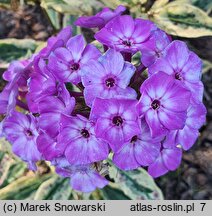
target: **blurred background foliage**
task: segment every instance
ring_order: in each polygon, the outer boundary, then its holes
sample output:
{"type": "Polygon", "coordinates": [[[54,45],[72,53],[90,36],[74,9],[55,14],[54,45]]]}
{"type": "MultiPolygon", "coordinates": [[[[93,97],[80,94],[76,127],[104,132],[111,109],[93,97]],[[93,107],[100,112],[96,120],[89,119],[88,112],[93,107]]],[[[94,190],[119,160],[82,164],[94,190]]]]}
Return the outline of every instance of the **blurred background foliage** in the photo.
{"type": "MultiPolygon", "coordinates": [[[[0,74],[4,71],[12,60],[26,58],[44,46],[48,37],[56,33],[62,28],[68,25],[72,25],[77,18],[82,15],[92,15],[96,13],[106,6],[113,9],[121,4],[127,7],[127,13],[129,13],[134,17],[139,17],[152,20],[175,39],[184,40],[192,50],[196,52],[203,59],[203,74],[211,74],[212,68],[212,54],[210,50],[212,46],[212,0],[206,0],[98,0],[0,0],[0,74]]],[[[68,179],[61,178],[55,174],[54,169],[47,162],[43,161],[38,163],[38,171],[35,173],[27,169],[26,164],[21,161],[11,153],[11,147],[9,143],[2,138],[0,141],[0,199],[163,199],[163,194],[152,178],[147,173],[144,169],[140,169],[129,172],[123,172],[112,166],[109,160],[107,164],[110,170],[110,175],[111,183],[102,190],[97,190],[90,194],[82,194],[71,190],[68,179]]],[[[169,198],[167,190],[175,181],[177,188],[173,189],[180,193],[175,197],[180,199],[181,187],[185,190],[190,187],[191,182],[183,177],[185,170],[189,170],[193,160],[204,157],[209,158],[207,163],[212,164],[211,158],[212,152],[210,146],[210,152],[207,154],[194,155],[191,150],[192,157],[185,154],[184,160],[190,163],[188,166],[184,164],[175,172],[168,175],[171,180],[167,183],[165,176],[158,182],[166,194],[165,198],[169,198]]],[[[205,101],[208,108],[208,119],[211,120],[211,75],[204,75],[206,89],[204,95],[205,101]]],[[[93,41],[93,36],[96,30],[90,30],[77,27],[73,27],[74,34],[83,34],[88,42],[93,41]]],[[[203,134],[197,144],[197,148],[203,146],[205,149],[205,144],[202,144],[205,139],[210,141],[208,130],[212,130],[212,125],[203,134]]],[[[205,185],[211,179],[211,174],[209,171],[210,177],[205,182],[201,179],[207,191],[205,196],[200,196],[195,198],[201,199],[210,198],[212,193],[208,195],[208,190],[205,185]]],[[[194,185],[194,189],[192,192],[191,198],[195,197],[202,189],[194,185]]],[[[208,172],[208,166],[211,170],[210,164],[204,169],[204,162],[201,172],[208,172]]],[[[0,79],[1,90],[5,83],[0,79]]],[[[95,46],[99,46],[98,42],[94,41],[95,46]]],[[[190,194],[184,197],[189,199],[190,194]]]]}

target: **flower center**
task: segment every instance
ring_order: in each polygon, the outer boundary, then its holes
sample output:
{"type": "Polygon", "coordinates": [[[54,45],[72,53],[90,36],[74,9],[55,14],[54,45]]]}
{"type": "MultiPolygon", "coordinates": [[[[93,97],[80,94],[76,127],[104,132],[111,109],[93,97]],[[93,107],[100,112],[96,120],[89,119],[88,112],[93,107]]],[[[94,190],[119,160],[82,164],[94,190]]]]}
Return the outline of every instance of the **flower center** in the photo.
{"type": "Polygon", "coordinates": [[[90,134],[89,134],[88,130],[84,129],[81,130],[81,135],[85,138],[89,138],[90,134]]]}
{"type": "Polygon", "coordinates": [[[27,129],[26,132],[25,132],[28,137],[34,136],[33,135],[33,134],[31,130],[27,129]]]}
{"type": "Polygon", "coordinates": [[[135,136],[133,136],[130,142],[133,143],[135,143],[137,141],[138,137],[136,134],[135,136]]]}
{"type": "Polygon", "coordinates": [[[153,100],[152,104],[151,102],[151,107],[155,110],[159,109],[160,105],[161,105],[159,100],[155,100],[157,99],[153,100]]]}
{"type": "Polygon", "coordinates": [[[114,125],[119,126],[121,126],[123,123],[123,119],[119,116],[115,116],[112,121],[114,125]]]}
{"type": "Polygon", "coordinates": [[[182,77],[180,73],[176,73],[175,75],[175,79],[180,80],[182,80],[182,77]]]}
{"type": "Polygon", "coordinates": [[[127,40],[123,40],[122,43],[122,44],[126,46],[131,47],[132,45],[131,41],[127,40]]]}
{"type": "Polygon", "coordinates": [[[107,87],[109,88],[114,87],[115,84],[115,80],[112,78],[108,78],[105,82],[107,87]]]}
{"type": "Polygon", "coordinates": [[[74,71],[78,70],[80,65],[77,63],[75,63],[71,65],[70,69],[73,71],[74,71]]]}

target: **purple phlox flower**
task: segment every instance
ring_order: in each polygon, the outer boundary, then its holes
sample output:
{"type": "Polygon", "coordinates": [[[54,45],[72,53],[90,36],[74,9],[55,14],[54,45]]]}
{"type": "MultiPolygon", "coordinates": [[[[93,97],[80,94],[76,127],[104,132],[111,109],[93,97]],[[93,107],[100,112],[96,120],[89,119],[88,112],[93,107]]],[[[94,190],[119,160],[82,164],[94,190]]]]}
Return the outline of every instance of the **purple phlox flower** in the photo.
{"type": "Polygon", "coordinates": [[[11,142],[13,152],[17,155],[24,161],[25,161],[29,164],[30,168],[34,170],[36,168],[35,163],[39,160],[41,160],[41,155],[37,148],[36,140],[38,136],[38,129],[37,120],[33,115],[29,114],[26,115],[15,111],[4,120],[3,127],[3,131],[8,141],[11,142]]]}
{"type": "Polygon", "coordinates": [[[93,102],[96,97],[107,98],[112,98],[118,96],[122,96],[128,98],[136,99],[137,95],[136,91],[128,86],[130,82],[130,80],[133,75],[135,71],[135,67],[130,63],[124,61],[123,57],[120,53],[110,49],[101,57],[97,61],[93,60],[89,61],[87,65],[85,65],[83,69],[82,80],[83,85],[85,86],[84,93],[85,100],[87,105],[91,107],[93,102]]]}
{"type": "Polygon", "coordinates": [[[19,91],[24,92],[28,91],[27,90],[27,81],[29,78],[33,70],[32,69],[32,64],[33,58],[30,59],[17,61],[13,61],[9,66],[7,70],[3,73],[3,76],[4,80],[8,81],[11,88],[15,85],[17,84],[19,88],[19,91]]]}
{"type": "Polygon", "coordinates": [[[106,25],[109,21],[118,16],[122,14],[126,9],[124,6],[120,5],[113,11],[108,8],[102,8],[104,9],[95,15],[93,16],[82,16],[77,19],[74,24],[78,26],[84,27],[87,28],[98,28],[100,29],[106,25]]]}
{"type": "Polygon", "coordinates": [[[56,147],[57,141],[57,137],[52,137],[46,133],[45,133],[41,130],[37,139],[37,147],[40,152],[41,153],[43,158],[46,160],[52,161],[54,159],[60,157],[63,153],[56,147]]]}
{"type": "Polygon", "coordinates": [[[118,167],[123,170],[128,170],[135,169],[141,166],[147,166],[154,162],[159,155],[160,154],[160,150],[161,144],[160,146],[161,137],[153,138],[151,138],[151,136],[149,128],[147,124],[144,119],[142,119],[141,124],[141,130],[139,135],[137,135],[133,136],[131,140],[125,143],[121,149],[113,155],[113,163],[118,167]]]}
{"type": "Polygon", "coordinates": [[[70,26],[68,26],[63,29],[55,36],[50,37],[47,42],[47,46],[42,49],[39,53],[38,55],[43,58],[47,58],[51,52],[55,50],[56,48],[64,46],[69,39],[71,38],[72,34],[72,27],[70,26]]]}
{"type": "Polygon", "coordinates": [[[107,99],[95,98],[94,102],[91,110],[90,119],[96,121],[95,130],[96,136],[103,139],[107,141],[114,152],[117,152],[123,145],[125,143],[131,139],[135,135],[140,134],[140,123],[137,112],[136,108],[137,100],[119,98],[107,99]]]}
{"type": "Polygon", "coordinates": [[[61,125],[60,132],[58,138],[57,146],[60,150],[64,152],[65,156],[70,164],[75,165],[82,165],[103,160],[108,157],[109,151],[108,144],[103,140],[96,138],[94,130],[95,124],[84,117],[80,115],[75,116],[67,116],[63,115],[61,118],[61,125]]]}
{"type": "Polygon", "coordinates": [[[56,172],[60,175],[64,177],[69,177],[70,179],[70,184],[73,189],[76,190],[83,192],[91,192],[98,188],[101,189],[107,185],[108,181],[103,177],[102,177],[92,164],[84,165],[73,165],[71,166],[66,159],[61,157],[61,158],[55,160],[56,164],[56,172]]]}
{"type": "Polygon", "coordinates": [[[31,112],[35,113],[39,112],[38,109],[38,105],[41,100],[48,96],[52,96],[56,97],[63,98],[63,95],[67,95],[64,97],[68,98],[69,94],[64,84],[62,83],[57,82],[55,78],[49,71],[46,67],[46,63],[45,63],[44,59],[40,59],[38,64],[35,66],[37,67],[36,72],[32,74],[30,80],[28,81],[29,91],[26,98],[27,98],[28,105],[31,112]]]}
{"type": "Polygon", "coordinates": [[[187,117],[184,128],[181,130],[171,131],[168,136],[172,143],[174,143],[177,145],[181,145],[184,150],[187,150],[191,148],[195,142],[199,135],[199,131],[198,131],[203,124],[205,123],[206,119],[206,109],[203,103],[196,103],[193,101],[192,101],[187,111],[187,117]]]}
{"type": "Polygon", "coordinates": [[[159,29],[153,31],[150,37],[147,41],[143,43],[141,49],[140,49],[142,54],[141,57],[141,61],[144,66],[148,67],[153,64],[156,60],[162,56],[163,56],[163,50],[170,44],[171,40],[171,38],[163,31],[159,29]]]}
{"type": "Polygon", "coordinates": [[[202,83],[200,80],[201,76],[202,62],[200,58],[194,53],[188,50],[187,46],[184,42],[178,41],[176,40],[169,44],[165,50],[164,51],[164,56],[156,61],[149,69],[148,71],[150,75],[151,75],[160,71],[162,71],[170,75],[176,80],[181,81],[192,93],[193,98],[199,101],[202,101],[203,93],[203,88],[204,88],[202,83]]]}
{"type": "Polygon", "coordinates": [[[63,97],[48,96],[44,98],[39,102],[38,107],[40,115],[39,120],[39,127],[46,133],[51,137],[54,138],[58,135],[59,131],[59,126],[60,122],[61,114],[65,114],[70,115],[72,112],[74,108],[75,104],[75,99],[68,94],[70,93],[66,90],[61,96],[63,97]]]}
{"type": "Polygon", "coordinates": [[[159,155],[155,161],[151,164],[149,165],[148,170],[149,174],[153,177],[156,178],[165,174],[169,171],[173,171],[177,169],[181,162],[182,156],[182,149],[173,145],[173,143],[168,139],[166,139],[161,145],[161,150],[159,155]]]}
{"type": "Polygon", "coordinates": [[[45,76],[41,74],[34,74],[30,79],[28,83],[29,89],[29,91],[26,96],[27,102],[29,109],[32,113],[37,113],[39,112],[38,107],[39,102],[44,98],[48,96],[52,96],[57,95],[58,90],[57,88],[57,84],[55,80],[48,76],[47,75],[45,76]]]}
{"type": "Polygon", "coordinates": [[[12,88],[8,83],[0,94],[0,114],[8,114],[15,109],[16,104],[17,100],[18,91],[18,87],[17,85],[13,85],[12,88]]]}
{"type": "Polygon", "coordinates": [[[78,35],[71,38],[70,38],[66,44],[66,48],[62,47],[55,49],[55,50],[49,57],[48,67],[55,75],[61,82],[72,82],[73,84],[77,84],[82,81],[81,80],[81,70],[86,63],[88,63],[89,60],[93,59],[97,59],[100,55],[101,54],[99,50],[94,46],[90,44],[86,46],[85,41],[82,35],[78,35]]]}
{"type": "Polygon", "coordinates": [[[3,119],[0,123],[0,138],[3,137],[4,137],[3,128],[3,124],[4,120],[3,119]]]}
{"type": "Polygon", "coordinates": [[[140,19],[135,19],[134,21],[132,17],[127,15],[123,15],[115,18],[106,24],[106,26],[100,30],[100,31],[95,34],[95,38],[100,42],[105,45],[116,50],[125,52],[134,53],[140,50],[142,43],[144,43],[149,37],[152,31],[156,29],[156,27],[151,21],[140,19]]]}
{"type": "Polygon", "coordinates": [[[142,85],[140,89],[141,93],[141,97],[137,106],[141,116],[145,117],[146,121],[150,128],[153,137],[159,136],[165,134],[170,130],[182,129],[185,125],[187,109],[190,103],[190,91],[183,87],[182,82],[177,82],[170,76],[162,72],[158,72],[146,80],[142,85]]]}

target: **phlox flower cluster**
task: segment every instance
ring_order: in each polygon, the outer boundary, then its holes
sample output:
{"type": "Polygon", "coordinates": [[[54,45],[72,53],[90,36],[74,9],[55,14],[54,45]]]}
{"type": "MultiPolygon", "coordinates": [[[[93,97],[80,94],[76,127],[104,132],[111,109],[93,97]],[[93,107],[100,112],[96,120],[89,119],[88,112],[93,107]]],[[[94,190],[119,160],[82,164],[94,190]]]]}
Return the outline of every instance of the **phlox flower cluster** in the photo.
{"type": "Polygon", "coordinates": [[[104,52],[102,52],[92,44],[87,44],[82,35],[72,35],[72,28],[69,26],[60,31],[57,35],[49,38],[45,47],[29,59],[12,62],[2,76],[8,83],[0,94],[0,113],[5,117],[0,124],[0,136],[5,137],[12,145],[13,152],[29,165],[29,169],[36,170],[36,162],[40,160],[46,160],[56,167],[56,171],[59,175],[70,178],[70,184],[73,189],[89,193],[97,188],[102,188],[108,184],[107,172],[105,172],[105,161],[109,158],[121,170],[132,170],[144,166],[152,177],[158,177],[176,169],[180,164],[183,152],[190,149],[199,135],[199,129],[205,123],[206,109],[202,102],[203,92],[203,85],[201,81],[202,62],[194,52],[190,51],[185,43],[178,40],[174,40],[151,21],[138,18],[134,19],[128,15],[123,15],[126,7],[120,6],[113,11],[107,7],[93,17],[80,17],[74,24],[87,28],[96,28],[95,39],[104,46],[104,52]],[[140,52],[139,63],[133,64],[131,59],[140,52]]]}

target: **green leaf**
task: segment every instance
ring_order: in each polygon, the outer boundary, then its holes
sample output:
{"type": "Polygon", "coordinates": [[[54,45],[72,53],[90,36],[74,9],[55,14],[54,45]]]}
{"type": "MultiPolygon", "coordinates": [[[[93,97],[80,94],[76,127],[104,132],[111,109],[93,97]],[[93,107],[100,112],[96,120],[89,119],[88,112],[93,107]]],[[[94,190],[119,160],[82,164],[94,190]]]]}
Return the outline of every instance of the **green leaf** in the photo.
{"type": "Polygon", "coordinates": [[[178,36],[183,37],[194,38],[204,36],[212,36],[212,18],[208,16],[205,12],[198,8],[194,6],[187,3],[181,3],[183,2],[179,0],[177,1],[171,2],[167,4],[163,5],[163,7],[157,7],[153,6],[149,12],[148,11],[149,18],[159,25],[160,28],[164,29],[167,33],[178,36]]]}
{"type": "Polygon", "coordinates": [[[181,3],[186,3],[191,4],[197,7],[198,7],[203,10],[207,12],[208,15],[211,11],[212,9],[212,1],[210,0],[180,0],[183,2],[181,3]]]}
{"type": "Polygon", "coordinates": [[[69,182],[69,180],[67,179],[62,178],[55,174],[49,179],[41,184],[41,185],[36,192],[34,199],[37,200],[66,200],[70,197],[72,189],[71,188],[69,182]]]}
{"type": "Polygon", "coordinates": [[[7,68],[9,62],[10,62],[13,60],[21,59],[30,57],[31,55],[42,42],[37,42],[31,39],[3,39],[1,40],[0,41],[0,68],[7,68]]]}
{"type": "Polygon", "coordinates": [[[0,200],[4,200],[13,199],[11,200],[18,199],[25,199],[33,193],[41,184],[43,182],[50,178],[52,176],[51,172],[50,174],[40,175],[35,175],[23,176],[16,180],[12,182],[12,183],[1,189],[0,190],[0,200]]]}
{"type": "Polygon", "coordinates": [[[125,171],[120,170],[113,166],[111,166],[109,170],[110,176],[110,177],[114,179],[115,183],[111,183],[112,186],[117,189],[121,190],[127,196],[131,199],[163,199],[163,195],[161,191],[155,183],[153,179],[144,169],[140,168],[136,170],[130,171],[125,172],[125,171]]]}
{"type": "Polygon", "coordinates": [[[112,182],[111,184],[107,186],[101,190],[100,191],[101,195],[102,193],[102,198],[105,200],[130,200],[130,198],[126,195],[125,194],[122,190],[119,189],[112,185],[114,184],[112,182]]]}
{"type": "Polygon", "coordinates": [[[103,6],[99,1],[95,0],[54,0],[41,0],[41,6],[45,9],[53,9],[58,12],[63,14],[66,13],[70,14],[71,15],[91,15],[93,14],[103,6]]]}

